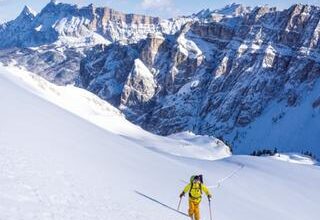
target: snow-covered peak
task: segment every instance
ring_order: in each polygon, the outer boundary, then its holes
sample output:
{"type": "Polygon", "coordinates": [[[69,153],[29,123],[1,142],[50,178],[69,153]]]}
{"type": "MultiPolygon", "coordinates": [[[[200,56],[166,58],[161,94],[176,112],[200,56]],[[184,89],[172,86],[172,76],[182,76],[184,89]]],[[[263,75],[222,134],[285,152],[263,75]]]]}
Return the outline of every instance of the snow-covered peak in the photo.
{"type": "Polygon", "coordinates": [[[213,12],[213,10],[212,10],[208,8],[209,9],[204,9],[197,13],[195,16],[199,18],[206,18],[212,14],[213,12]]]}
{"type": "Polygon", "coordinates": [[[17,18],[13,20],[3,24],[1,28],[2,30],[3,35],[0,34],[0,45],[5,44],[6,41],[12,41],[15,37],[16,34],[18,39],[22,34],[25,30],[29,28],[31,23],[32,23],[36,16],[36,14],[30,7],[26,6],[25,6],[17,18]],[[7,33],[5,32],[8,31],[7,33]],[[20,31],[21,33],[18,32],[20,31]]]}
{"type": "Polygon", "coordinates": [[[51,0],[43,9],[43,10],[48,8],[56,6],[58,4],[55,0],[51,0]]]}
{"type": "Polygon", "coordinates": [[[56,0],[50,0],[48,4],[46,5],[56,5],[60,4],[60,2],[56,0]]]}
{"type": "Polygon", "coordinates": [[[78,7],[77,5],[73,5],[64,3],[59,3],[56,1],[51,1],[42,9],[41,14],[45,14],[52,13],[56,14],[58,17],[59,13],[64,13],[62,12],[68,13],[66,12],[70,13],[70,17],[71,16],[73,15],[75,11],[78,7]]]}
{"type": "Polygon", "coordinates": [[[221,9],[216,10],[213,12],[220,14],[222,14],[226,16],[238,16],[242,15],[251,11],[251,8],[249,7],[247,7],[237,3],[232,3],[221,9]]]}
{"type": "Polygon", "coordinates": [[[223,17],[235,17],[242,16],[246,14],[251,12],[251,9],[252,8],[241,5],[241,4],[240,4],[235,3],[228,5],[221,9],[211,10],[213,9],[204,9],[199,12],[198,13],[193,15],[192,17],[197,19],[204,20],[212,21],[212,20],[216,21],[220,21],[223,17]]]}
{"type": "Polygon", "coordinates": [[[20,12],[20,16],[27,16],[34,17],[36,16],[36,12],[28,6],[26,5],[23,9],[21,13],[20,12]]]}
{"type": "Polygon", "coordinates": [[[91,8],[91,9],[95,8],[95,5],[92,3],[88,5],[87,8],[91,8]]]}
{"type": "Polygon", "coordinates": [[[16,17],[16,21],[19,20],[19,21],[22,20],[26,19],[30,20],[35,18],[36,14],[36,12],[32,10],[29,6],[24,6],[23,10],[21,12],[17,18],[16,17]]]}

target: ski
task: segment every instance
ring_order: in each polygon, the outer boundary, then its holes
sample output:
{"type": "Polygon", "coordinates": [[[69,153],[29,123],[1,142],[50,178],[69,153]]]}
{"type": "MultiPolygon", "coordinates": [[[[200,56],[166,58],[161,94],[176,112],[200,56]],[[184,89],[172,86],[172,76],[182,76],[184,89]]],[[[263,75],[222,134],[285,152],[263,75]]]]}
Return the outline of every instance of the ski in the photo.
{"type": "Polygon", "coordinates": [[[163,203],[155,199],[140,192],[136,191],[135,191],[137,194],[154,202],[175,212],[185,216],[189,218],[191,217],[187,214],[178,210],[163,203]]]}

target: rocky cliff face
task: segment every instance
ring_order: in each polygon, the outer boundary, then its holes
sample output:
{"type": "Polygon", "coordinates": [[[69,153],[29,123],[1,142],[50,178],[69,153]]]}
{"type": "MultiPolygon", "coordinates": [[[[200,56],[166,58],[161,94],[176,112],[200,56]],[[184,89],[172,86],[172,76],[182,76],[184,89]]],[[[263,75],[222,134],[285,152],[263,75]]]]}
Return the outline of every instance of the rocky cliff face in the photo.
{"type": "MultiPolygon", "coordinates": [[[[295,5],[285,11],[278,11],[274,8],[262,7],[251,10],[242,10],[234,16],[220,16],[219,21],[212,20],[212,14],[207,15],[201,14],[205,19],[188,22],[174,35],[166,34],[159,36],[150,35],[147,39],[125,47],[134,50],[129,55],[120,52],[126,50],[109,46],[103,52],[99,51],[97,56],[88,56],[82,63],[80,82],[82,83],[86,68],[99,61],[99,65],[95,66],[95,72],[99,72],[94,80],[100,79],[97,84],[101,86],[96,94],[118,88],[117,96],[110,96],[109,92],[103,93],[103,97],[110,100],[126,112],[128,117],[146,129],[159,134],[165,135],[186,130],[190,130],[198,134],[209,134],[217,136],[223,136],[234,143],[239,144],[241,138],[237,132],[250,127],[258,118],[262,117],[273,102],[281,103],[284,112],[290,111],[304,102],[306,91],[313,91],[319,81],[320,73],[319,38],[320,30],[320,11],[318,7],[303,5],[295,5]],[[114,65],[114,60],[121,60],[124,56],[129,62],[123,62],[121,70],[123,79],[115,84],[111,85],[107,68],[114,65]],[[148,78],[132,77],[132,71],[136,70],[136,62],[138,58],[148,78]],[[120,54],[112,58],[107,58],[116,51],[120,54]]],[[[317,106],[317,98],[308,107],[317,106]]],[[[90,87],[96,84],[89,80],[90,87]]],[[[270,121],[277,117],[278,112],[273,118],[269,118],[270,121]]],[[[318,117],[313,123],[320,122],[318,117]]]]}

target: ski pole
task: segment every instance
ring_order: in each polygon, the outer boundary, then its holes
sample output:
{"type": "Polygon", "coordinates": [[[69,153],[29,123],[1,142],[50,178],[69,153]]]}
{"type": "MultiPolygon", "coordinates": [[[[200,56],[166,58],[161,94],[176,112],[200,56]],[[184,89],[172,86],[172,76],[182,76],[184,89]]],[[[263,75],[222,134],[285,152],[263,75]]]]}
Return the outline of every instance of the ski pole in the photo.
{"type": "Polygon", "coordinates": [[[211,205],[211,201],[212,200],[208,199],[209,203],[209,208],[210,216],[210,220],[212,220],[212,214],[211,205]]]}
{"type": "Polygon", "coordinates": [[[180,198],[177,210],[179,211],[181,202],[182,201],[182,197],[180,197],[180,198]]]}

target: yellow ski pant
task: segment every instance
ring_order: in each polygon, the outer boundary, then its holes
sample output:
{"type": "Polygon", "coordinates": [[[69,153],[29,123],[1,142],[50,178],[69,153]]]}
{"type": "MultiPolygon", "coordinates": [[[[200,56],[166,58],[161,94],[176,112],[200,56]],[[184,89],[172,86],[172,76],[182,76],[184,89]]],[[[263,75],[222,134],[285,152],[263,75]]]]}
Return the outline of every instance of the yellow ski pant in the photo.
{"type": "Polygon", "coordinates": [[[193,218],[195,220],[200,220],[200,213],[199,206],[200,202],[198,201],[194,201],[190,199],[189,200],[189,208],[188,212],[189,216],[193,218]]]}

